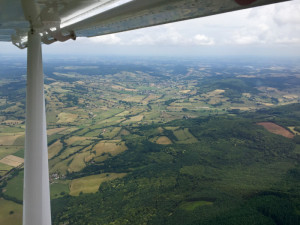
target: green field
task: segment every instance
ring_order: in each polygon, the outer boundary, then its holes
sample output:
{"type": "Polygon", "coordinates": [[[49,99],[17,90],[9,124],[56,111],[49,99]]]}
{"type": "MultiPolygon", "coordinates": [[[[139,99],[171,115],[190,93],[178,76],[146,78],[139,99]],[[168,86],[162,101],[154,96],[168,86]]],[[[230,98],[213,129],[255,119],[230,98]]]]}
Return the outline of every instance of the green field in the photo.
{"type": "Polygon", "coordinates": [[[0,164],[0,176],[2,176],[12,169],[14,167],[1,163],[0,164]]]}
{"type": "Polygon", "coordinates": [[[62,181],[58,180],[60,181],[55,181],[55,183],[52,183],[50,186],[51,199],[59,198],[69,194],[69,181],[62,181]]]}
{"type": "Polygon", "coordinates": [[[11,201],[5,200],[1,198],[0,199],[0,224],[3,225],[21,225],[22,223],[22,205],[15,203],[11,201]]]}
{"type": "Polygon", "coordinates": [[[88,176],[81,178],[72,180],[70,183],[70,195],[75,196],[77,196],[81,193],[94,193],[98,191],[99,187],[103,182],[110,181],[115,179],[124,177],[127,174],[123,173],[118,174],[114,173],[106,173],[108,174],[103,174],[88,176]]]}
{"type": "Polygon", "coordinates": [[[182,144],[186,144],[195,143],[199,141],[189,132],[188,128],[183,128],[185,129],[181,129],[175,130],[173,132],[174,134],[178,140],[178,143],[182,144]]]}
{"type": "Polygon", "coordinates": [[[12,179],[7,182],[6,191],[3,193],[7,196],[13,199],[15,199],[19,201],[22,201],[23,199],[23,182],[24,172],[22,171],[20,171],[17,176],[13,177],[12,179]]]}

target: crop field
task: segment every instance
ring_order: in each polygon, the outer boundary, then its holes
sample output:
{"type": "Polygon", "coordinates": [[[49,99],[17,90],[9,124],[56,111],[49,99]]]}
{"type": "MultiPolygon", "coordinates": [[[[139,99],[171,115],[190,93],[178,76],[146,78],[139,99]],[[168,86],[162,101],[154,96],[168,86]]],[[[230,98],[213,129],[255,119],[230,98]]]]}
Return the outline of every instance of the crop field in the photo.
{"type": "Polygon", "coordinates": [[[48,158],[50,159],[52,158],[59,153],[59,152],[62,148],[63,146],[60,140],[57,140],[57,141],[48,147],[48,158]]]}
{"type": "Polygon", "coordinates": [[[87,137],[73,136],[68,139],[64,141],[69,145],[67,146],[79,146],[77,145],[85,146],[91,144],[92,140],[92,138],[87,137]]]}
{"type": "Polygon", "coordinates": [[[4,158],[5,156],[13,154],[18,151],[19,151],[21,147],[19,146],[0,146],[0,159],[4,158]]]}
{"type": "Polygon", "coordinates": [[[118,140],[112,140],[110,141],[101,141],[97,144],[94,146],[93,150],[96,151],[96,156],[99,156],[103,154],[109,154],[112,156],[114,156],[123,152],[127,150],[127,148],[124,141],[118,140]]]}
{"type": "Polygon", "coordinates": [[[105,174],[93,175],[77,179],[72,180],[70,184],[70,195],[74,196],[78,196],[81,193],[93,193],[97,192],[101,183],[108,181],[111,181],[118,178],[122,178],[127,175],[124,173],[107,173],[105,174]]]}
{"type": "Polygon", "coordinates": [[[138,115],[136,116],[130,117],[130,119],[123,122],[125,124],[139,122],[143,120],[144,116],[142,115],[138,115]]]}
{"type": "Polygon", "coordinates": [[[50,174],[57,173],[61,175],[65,175],[67,172],[69,168],[69,164],[72,162],[72,158],[72,157],[65,160],[62,161],[58,159],[54,160],[56,161],[51,161],[49,162],[49,166],[50,174]]]}
{"type": "Polygon", "coordinates": [[[269,132],[283,136],[289,138],[293,138],[294,136],[294,134],[282,127],[274,123],[270,122],[261,122],[257,124],[260,125],[267,129],[269,132]]]}
{"type": "Polygon", "coordinates": [[[69,163],[68,171],[71,172],[77,172],[81,170],[86,167],[86,163],[85,163],[87,158],[90,156],[90,152],[82,152],[77,154],[72,158],[72,160],[70,164],[69,163]]]}
{"type": "Polygon", "coordinates": [[[0,163],[5,164],[9,166],[16,167],[24,163],[24,159],[13,155],[10,155],[6,156],[0,160],[0,163]]]}
{"type": "Polygon", "coordinates": [[[292,133],[296,135],[300,135],[300,132],[296,131],[295,128],[296,127],[291,126],[289,127],[288,127],[292,133]]]}
{"type": "Polygon", "coordinates": [[[66,130],[68,128],[66,127],[61,127],[59,128],[48,129],[47,131],[47,135],[50,136],[57,133],[61,133],[61,132],[66,130]]]}
{"type": "Polygon", "coordinates": [[[5,135],[1,134],[0,139],[0,145],[13,145],[16,140],[23,135],[25,134],[23,133],[17,133],[15,134],[9,134],[5,135]]]}
{"type": "Polygon", "coordinates": [[[58,115],[58,119],[57,123],[60,124],[71,123],[75,121],[77,119],[78,115],[76,114],[62,112],[58,115]]]}
{"type": "Polygon", "coordinates": [[[69,147],[61,153],[58,157],[58,158],[63,159],[67,158],[71,155],[72,155],[82,148],[82,146],[76,146],[74,147],[69,147]]]}
{"type": "Polygon", "coordinates": [[[172,142],[168,137],[164,136],[161,136],[157,138],[156,143],[158,144],[165,145],[172,144],[172,142]]]}

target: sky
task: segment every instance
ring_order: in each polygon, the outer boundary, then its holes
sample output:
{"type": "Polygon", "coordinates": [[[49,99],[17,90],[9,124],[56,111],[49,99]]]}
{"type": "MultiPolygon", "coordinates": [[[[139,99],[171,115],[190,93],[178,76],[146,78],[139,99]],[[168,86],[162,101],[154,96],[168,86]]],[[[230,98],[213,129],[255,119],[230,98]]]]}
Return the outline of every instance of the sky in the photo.
{"type": "MultiPolygon", "coordinates": [[[[47,55],[108,55],[177,56],[289,56],[300,56],[300,0],[293,0],[293,1],[276,4],[233,12],[201,18],[141,29],[91,38],[79,38],[75,41],[70,41],[62,43],[55,43],[48,46],[43,44],[43,53],[47,55]]],[[[26,51],[18,49],[10,43],[2,43],[0,45],[0,54],[9,54],[26,55],[26,51]]]]}

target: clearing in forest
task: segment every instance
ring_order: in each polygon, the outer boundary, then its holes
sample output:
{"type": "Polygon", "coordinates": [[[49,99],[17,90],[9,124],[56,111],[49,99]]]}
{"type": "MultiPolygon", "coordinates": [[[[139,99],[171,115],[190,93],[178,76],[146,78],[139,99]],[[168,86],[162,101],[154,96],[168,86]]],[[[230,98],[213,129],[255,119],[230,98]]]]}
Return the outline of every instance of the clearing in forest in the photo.
{"type": "Polygon", "coordinates": [[[123,178],[126,174],[127,173],[108,173],[104,174],[93,175],[85,177],[84,177],[72,180],[70,184],[70,195],[74,196],[78,196],[81,193],[93,193],[97,192],[101,184],[101,183],[119,178],[123,178]]]}
{"type": "Polygon", "coordinates": [[[289,131],[282,127],[274,123],[270,122],[259,122],[261,123],[257,123],[257,124],[262,126],[268,130],[269,132],[283,136],[289,138],[293,138],[294,136],[294,134],[293,134],[289,131]]]}
{"type": "Polygon", "coordinates": [[[185,144],[195,143],[199,141],[190,133],[188,128],[183,128],[185,129],[181,129],[175,130],[173,132],[174,134],[178,140],[178,142],[176,143],[185,144]]]}
{"type": "Polygon", "coordinates": [[[172,142],[169,138],[165,136],[160,136],[162,137],[158,137],[158,139],[156,141],[157,144],[165,145],[172,144],[172,142]]]}

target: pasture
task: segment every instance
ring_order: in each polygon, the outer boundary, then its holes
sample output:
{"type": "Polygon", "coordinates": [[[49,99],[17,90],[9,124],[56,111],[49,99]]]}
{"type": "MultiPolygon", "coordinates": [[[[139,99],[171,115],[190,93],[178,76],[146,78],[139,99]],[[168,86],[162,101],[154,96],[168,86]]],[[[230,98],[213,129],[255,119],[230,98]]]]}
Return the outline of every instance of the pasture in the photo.
{"type": "Polygon", "coordinates": [[[186,144],[195,143],[199,141],[190,133],[188,128],[185,128],[181,129],[173,130],[174,135],[175,135],[178,140],[177,143],[182,144],[186,144]]]}
{"type": "Polygon", "coordinates": [[[81,193],[93,193],[97,192],[101,184],[101,183],[119,178],[123,178],[127,174],[125,173],[104,173],[106,174],[93,175],[76,179],[72,180],[70,184],[70,195],[74,196],[78,196],[81,193]]]}
{"type": "Polygon", "coordinates": [[[160,137],[156,140],[157,145],[158,144],[165,145],[172,144],[172,142],[169,138],[165,136],[162,136],[160,137]]]}
{"type": "Polygon", "coordinates": [[[22,223],[22,205],[17,203],[0,198],[0,224],[3,225],[21,225],[22,223]]]}
{"type": "Polygon", "coordinates": [[[79,115],[70,113],[62,112],[58,115],[58,119],[57,123],[60,124],[71,123],[75,121],[77,118],[78,116],[79,115]]]}
{"type": "Polygon", "coordinates": [[[111,154],[109,155],[114,156],[123,152],[126,150],[127,150],[127,148],[124,141],[118,140],[110,140],[108,141],[101,141],[97,144],[94,146],[93,150],[96,151],[96,156],[99,156],[106,153],[107,154],[111,154]]]}

